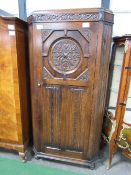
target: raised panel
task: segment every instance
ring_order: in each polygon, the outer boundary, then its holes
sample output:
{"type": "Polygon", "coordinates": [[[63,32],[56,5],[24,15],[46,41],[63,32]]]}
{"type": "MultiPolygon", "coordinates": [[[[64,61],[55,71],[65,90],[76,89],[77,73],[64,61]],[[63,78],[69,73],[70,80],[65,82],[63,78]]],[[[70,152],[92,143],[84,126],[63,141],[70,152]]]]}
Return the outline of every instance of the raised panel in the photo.
{"type": "MultiPolygon", "coordinates": [[[[89,96],[87,93],[87,89],[85,88],[64,87],[53,85],[48,85],[42,89],[43,99],[48,99],[45,101],[43,101],[43,114],[44,118],[43,119],[43,123],[45,123],[43,126],[43,135],[41,139],[42,141],[44,137],[43,146],[48,147],[52,146],[51,147],[68,150],[82,151],[83,147],[85,118],[87,117],[85,108],[88,102],[89,96]]],[[[89,127],[88,129],[88,135],[89,133],[89,127]]]]}
{"type": "Polygon", "coordinates": [[[46,84],[61,84],[65,85],[67,81],[67,85],[83,86],[88,85],[84,83],[87,82],[89,73],[88,72],[88,58],[90,55],[90,49],[91,37],[92,33],[90,29],[75,29],[73,30],[69,29],[57,30],[43,29],[42,32],[42,39],[43,71],[43,79],[44,79],[43,83],[46,84]]]}

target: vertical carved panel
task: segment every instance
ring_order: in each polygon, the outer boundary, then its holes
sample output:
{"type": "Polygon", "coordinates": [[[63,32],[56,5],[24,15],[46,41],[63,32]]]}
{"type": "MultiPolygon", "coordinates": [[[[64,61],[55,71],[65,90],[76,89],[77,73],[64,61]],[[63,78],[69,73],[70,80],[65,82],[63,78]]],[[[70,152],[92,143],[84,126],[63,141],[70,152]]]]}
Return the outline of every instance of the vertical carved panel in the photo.
{"type": "Polygon", "coordinates": [[[47,112],[49,112],[49,114],[50,115],[46,116],[50,122],[50,131],[47,132],[51,132],[49,134],[50,138],[50,142],[48,142],[47,146],[51,146],[56,147],[58,148],[60,145],[60,134],[61,130],[60,126],[61,120],[61,100],[62,102],[61,98],[62,98],[61,92],[61,88],[59,86],[55,85],[49,85],[45,86],[47,93],[48,91],[49,99],[49,106],[47,112]]]}
{"type": "Polygon", "coordinates": [[[81,119],[80,110],[80,93],[79,91],[75,91],[78,92],[72,95],[74,96],[73,101],[74,104],[73,107],[74,105],[73,114],[74,121],[73,126],[73,141],[74,149],[79,150],[80,140],[79,136],[80,130],[80,117],[81,119]]]}

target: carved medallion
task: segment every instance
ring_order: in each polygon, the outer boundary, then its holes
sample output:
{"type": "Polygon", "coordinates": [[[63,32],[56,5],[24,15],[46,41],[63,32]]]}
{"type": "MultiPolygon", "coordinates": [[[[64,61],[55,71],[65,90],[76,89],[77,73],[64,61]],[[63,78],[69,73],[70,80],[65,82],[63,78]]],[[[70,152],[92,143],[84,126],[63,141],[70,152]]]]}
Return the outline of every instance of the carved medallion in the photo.
{"type": "Polygon", "coordinates": [[[67,74],[74,72],[78,67],[80,63],[81,59],[81,49],[78,44],[74,40],[62,38],[62,39],[58,40],[60,41],[55,42],[51,50],[51,54],[50,61],[49,61],[51,65],[56,71],[60,73],[67,74]]]}

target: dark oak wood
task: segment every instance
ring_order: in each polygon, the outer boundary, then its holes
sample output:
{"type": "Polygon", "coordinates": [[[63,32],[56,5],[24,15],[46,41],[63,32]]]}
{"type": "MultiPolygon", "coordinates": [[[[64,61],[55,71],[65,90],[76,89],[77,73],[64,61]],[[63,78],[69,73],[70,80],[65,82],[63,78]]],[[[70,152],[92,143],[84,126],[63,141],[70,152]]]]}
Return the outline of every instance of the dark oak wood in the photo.
{"type": "Polygon", "coordinates": [[[0,147],[8,149],[13,149],[18,151],[22,158],[26,157],[25,156],[26,150],[29,143],[30,134],[29,129],[30,108],[29,81],[29,77],[28,48],[27,23],[16,18],[12,17],[0,17],[0,147]]]}
{"type": "Polygon", "coordinates": [[[100,138],[104,111],[107,84],[109,60],[110,49],[113,18],[113,14],[109,11],[105,11],[102,9],[78,9],[76,10],[63,10],[35,12],[28,18],[29,26],[29,37],[30,59],[31,88],[32,100],[33,136],[36,156],[50,157],[55,159],[68,160],[74,162],[72,159],[78,159],[78,162],[87,162],[88,167],[88,161],[93,159],[98,155],[100,138]]]}

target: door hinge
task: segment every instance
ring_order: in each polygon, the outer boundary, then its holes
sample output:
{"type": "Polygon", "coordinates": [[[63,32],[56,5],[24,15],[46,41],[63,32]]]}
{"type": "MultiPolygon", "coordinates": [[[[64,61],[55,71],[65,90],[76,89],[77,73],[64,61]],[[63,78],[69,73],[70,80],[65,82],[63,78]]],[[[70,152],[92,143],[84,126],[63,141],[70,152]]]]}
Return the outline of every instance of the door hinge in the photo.
{"type": "Polygon", "coordinates": [[[124,106],[126,106],[126,102],[121,102],[123,103],[119,103],[119,105],[124,106]]]}
{"type": "Polygon", "coordinates": [[[124,69],[131,70],[131,66],[126,66],[128,67],[124,67],[126,68],[124,69]]]}

